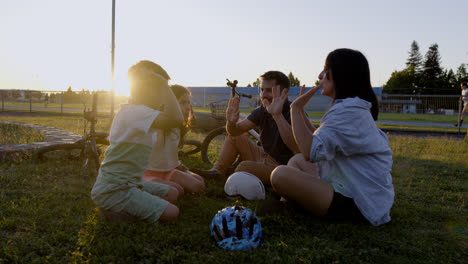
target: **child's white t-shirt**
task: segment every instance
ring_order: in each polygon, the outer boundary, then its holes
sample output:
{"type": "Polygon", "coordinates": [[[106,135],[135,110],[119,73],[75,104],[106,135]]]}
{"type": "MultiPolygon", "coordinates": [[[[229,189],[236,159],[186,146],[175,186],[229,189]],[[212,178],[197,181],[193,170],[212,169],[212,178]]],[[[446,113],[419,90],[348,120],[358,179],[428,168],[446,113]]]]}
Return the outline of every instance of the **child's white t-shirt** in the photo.
{"type": "Polygon", "coordinates": [[[116,115],[113,121],[109,137],[110,145],[107,149],[105,154],[105,158],[101,165],[95,185],[93,188],[93,193],[98,193],[123,188],[128,188],[128,185],[142,187],[142,176],[148,166],[150,155],[156,139],[157,135],[156,129],[150,127],[160,112],[144,105],[122,104],[120,110],[116,115]]]}
{"type": "Polygon", "coordinates": [[[151,156],[148,169],[151,170],[161,172],[167,172],[177,167],[181,164],[178,158],[178,147],[180,139],[180,129],[178,128],[164,130],[162,129],[157,129],[157,136],[156,140],[151,156]]]}

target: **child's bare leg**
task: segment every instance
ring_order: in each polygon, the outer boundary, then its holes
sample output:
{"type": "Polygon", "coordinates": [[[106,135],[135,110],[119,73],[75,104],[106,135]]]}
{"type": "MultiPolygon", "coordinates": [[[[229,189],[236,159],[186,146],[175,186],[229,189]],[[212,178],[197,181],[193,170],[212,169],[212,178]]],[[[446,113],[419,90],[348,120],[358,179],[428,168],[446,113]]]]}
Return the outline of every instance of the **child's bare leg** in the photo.
{"type": "Polygon", "coordinates": [[[166,209],[162,215],[160,216],[159,221],[167,222],[168,221],[176,221],[179,214],[179,210],[178,207],[170,203],[169,203],[166,209]]]}
{"type": "Polygon", "coordinates": [[[190,173],[183,172],[179,170],[176,170],[172,176],[171,181],[173,181],[179,184],[183,187],[185,191],[192,193],[196,192],[200,192],[204,190],[205,188],[205,184],[203,180],[201,180],[197,177],[192,176],[190,173]]]}
{"type": "Polygon", "coordinates": [[[190,171],[185,172],[188,173],[193,177],[194,177],[198,180],[202,182],[204,185],[205,181],[204,183],[204,178],[201,176],[197,174],[190,171]]]}
{"type": "Polygon", "coordinates": [[[171,203],[175,203],[176,202],[179,195],[177,189],[171,186],[169,186],[169,190],[167,194],[166,195],[161,197],[162,199],[166,200],[171,203]]]}
{"type": "Polygon", "coordinates": [[[179,197],[180,197],[184,194],[184,190],[182,186],[175,182],[171,181],[164,180],[159,178],[152,178],[151,181],[160,183],[168,185],[173,187],[176,188],[179,194],[178,198],[179,197]]]}

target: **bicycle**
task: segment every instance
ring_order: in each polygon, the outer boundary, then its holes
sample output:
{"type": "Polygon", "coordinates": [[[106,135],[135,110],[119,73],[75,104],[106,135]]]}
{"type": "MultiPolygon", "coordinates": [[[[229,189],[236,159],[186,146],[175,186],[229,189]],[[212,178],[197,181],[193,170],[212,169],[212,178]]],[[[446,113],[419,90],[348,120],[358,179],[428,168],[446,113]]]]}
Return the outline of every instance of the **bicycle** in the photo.
{"type": "Polygon", "coordinates": [[[46,146],[39,148],[35,154],[37,159],[42,160],[46,159],[46,153],[61,150],[73,150],[75,149],[80,150],[80,159],[84,160],[80,168],[80,176],[83,169],[89,173],[93,171],[93,167],[96,172],[100,169],[100,155],[102,152],[97,145],[109,145],[110,143],[108,139],[109,134],[106,132],[95,132],[95,126],[97,122],[97,92],[94,92],[92,99],[92,110],[86,110],[86,105],[83,101],[84,107],[83,116],[85,120],[84,132],[82,138],[73,143],[65,143],[46,146]],[[87,128],[89,122],[89,132],[87,128]]]}
{"type": "MultiPolygon", "coordinates": [[[[92,110],[86,110],[86,105],[83,101],[84,107],[83,116],[85,120],[84,135],[78,141],[71,143],[65,143],[42,147],[36,151],[36,158],[43,161],[46,157],[46,153],[54,151],[65,150],[80,150],[79,158],[84,160],[80,169],[85,171],[92,172],[94,167],[96,173],[100,167],[100,156],[102,152],[98,145],[110,145],[109,138],[109,133],[105,132],[98,132],[94,130],[97,122],[97,94],[95,91],[92,98],[92,110]],[[87,129],[89,122],[89,132],[87,129]]],[[[178,153],[180,158],[195,154],[201,151],[202,142],[195,140],[189,140],[184,140],[184,144],[178,153]]]]}
{"type": "MultiPolygon", "coordinates": [[[[223,127],[216,128],[210,131],[203,141],[201,148],[201,156],[203,161],[209,165],[213,166],[216,161],[221,150],[223,144],[227,135],[227,132],[225,126],[221,126],[223,127]]],[[[216,102],[210,104],[211,115],[214,119],[226,121],[226,112],[228,101],[227,99],[216,102]]],[[[238,94],[239,97],[252,98],[252,96],[247,94],[240,93],[236,91],[237,83],[237,79],[232,82],[227,78],[227,86],[231,88],[231,98],[238,94]]],[[[244,134],[250,137],[259,144],[260,142],[260,137],[258,133],[253,128],[244,134]]],[[[234,167],[238,165],[241,160],[240,155],[233,164],[234,167]]],[[[242,118],[244,119],[247,117],[242,114],[242,118]]]]}

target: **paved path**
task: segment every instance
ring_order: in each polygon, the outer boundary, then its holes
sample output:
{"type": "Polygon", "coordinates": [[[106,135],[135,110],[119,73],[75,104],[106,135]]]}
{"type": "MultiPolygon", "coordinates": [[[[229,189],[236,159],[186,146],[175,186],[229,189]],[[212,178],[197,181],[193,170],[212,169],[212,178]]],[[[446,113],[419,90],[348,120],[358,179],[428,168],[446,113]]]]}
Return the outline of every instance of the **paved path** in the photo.
{"type": "MultiPolygon", "coordinates": [[[[403,121],[383,120],[379,120],[377,123],[393,125],[411,126],[428,127],[454,128],[455,128],[454,124],[450,123],[441,123],[422,121],[403,121]]],[[[59,111],[62,109],[59,107],[49,107],[47,108],[43,107],[39,107],[33,106],[32,109],[35,110],[46,110],[59,111]]],[[[29,106],[3,106],[7,109],[18,109],[29,110],[29,106]]],[[[63,111],[72,111],[79,112],[84,110],[81,108],[63,108],[63,111]]],[[[320,118],[309,118],[309,120],[314,121],[320,121],[320,118]]],[[[462,124],[462,128],[468,128],[468,124],[462,124]]],[[[99,112],[110,112],[110,110],[99,110],[99,112]]],[[[468,123],[468,119],[467,122],[468,123]]]]}
{"type": "MultiPolygon", "coordinates": [[[[403,121],[383,120],[379,120],[375,123],[394,125],[410,126],[429,127],[434,127],[451,128],[455,128],[454,124],[452,123],[441,123],[422,121],[403,121]]],[[[309,120],[314,121],[320,121],[320,118],[309,118],[309,120]]],[[[468,128],[468,124],[463,124],[461,129],[465,128],[468,128]]]]}

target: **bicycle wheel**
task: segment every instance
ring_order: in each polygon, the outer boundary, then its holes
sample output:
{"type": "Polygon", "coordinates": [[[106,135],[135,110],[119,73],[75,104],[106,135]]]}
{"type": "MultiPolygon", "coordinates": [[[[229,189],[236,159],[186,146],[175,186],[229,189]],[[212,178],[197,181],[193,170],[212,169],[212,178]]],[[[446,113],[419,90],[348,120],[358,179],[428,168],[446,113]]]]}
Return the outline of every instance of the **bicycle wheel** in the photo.
{"type": "Polygon", "coordinates": [[[98,171],[100,167],[100,151],[99,151],[95,140],[91,138],[90,138],[85,141],[84,146],[80,155],[83,163],[82,164],[80,170],[80,175],[83,176],[82,172],[88,176],[93,175],[98,172],[98,171]]]}
{"type": "Polygon", "coordinates": [[[58,151],[68,150],[83,149],[84,145],[83,140],[81,139],[74,143],[65,143],[47,146],[41,147],[36,151],[35,156],[36,159],[42,160],[46,159],[46,158],[45,154],[49,152],[58,151]]]}
{"type": "MultiPolygon", "coordinates": [[[[226,129],[224,127],[220,127],[213,130],[209,132],[209,133],[204,140],[201,149],[201,155],[204,162],[213,166],[216,161],[223,146],[227,135],[226,129]]],[[[240,155],[233,164],[234,167],[238,165],[241,162],[240,155]]]]}
{"type": "Polygon", "coordinates": [[[179,157],[186,157],[186,156],[195,154],[201,151],[202,144],[203,143],[197,140],[189,139],[184,141],[184,145],[182,147],[178,152],[179,157]]]}

